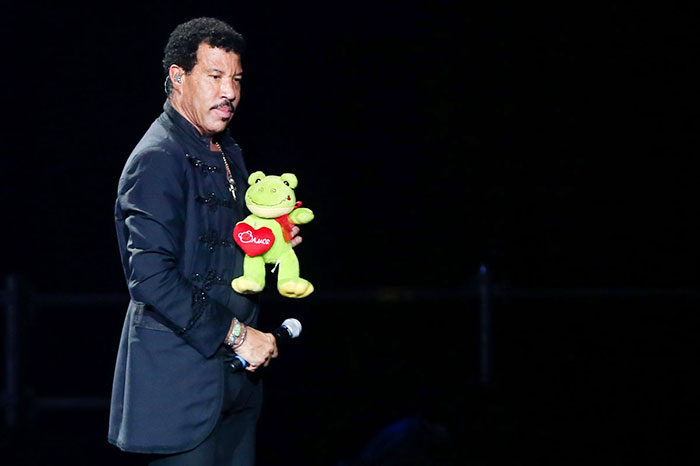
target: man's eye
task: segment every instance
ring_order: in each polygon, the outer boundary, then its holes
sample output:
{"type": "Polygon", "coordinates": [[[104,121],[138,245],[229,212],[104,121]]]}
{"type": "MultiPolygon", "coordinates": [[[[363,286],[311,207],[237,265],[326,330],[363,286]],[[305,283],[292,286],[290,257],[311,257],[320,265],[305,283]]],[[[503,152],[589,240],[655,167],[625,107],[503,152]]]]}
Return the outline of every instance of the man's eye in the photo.
{"type": "Polygon", "coordinates": [[[220,75],[211,75],[209,76],[215,79],[219,79],[220,77],[220,75]]]}

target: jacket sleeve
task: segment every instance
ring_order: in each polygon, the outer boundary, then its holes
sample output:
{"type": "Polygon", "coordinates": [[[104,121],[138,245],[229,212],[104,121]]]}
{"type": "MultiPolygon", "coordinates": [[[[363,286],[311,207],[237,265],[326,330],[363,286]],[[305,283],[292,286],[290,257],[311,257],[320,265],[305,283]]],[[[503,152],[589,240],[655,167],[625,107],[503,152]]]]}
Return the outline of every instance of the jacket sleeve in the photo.
{"type": "Polygon", "coordinates": [[[180,273],[177,266],[181,256],[185,227],[185,177],[182,168],[169,154],[157,149],[144,151],[132,157],[126,167],[119,184],[117,208],[121,215],[125,231],[126,249],[126,260],[125,269],[130,295],[136,301],[147,304],[165,324],[206,358],[213,356],[224,340],[231,323],[232,314],[220,304],[208,298],[204,291],[195,286],[180,273]]]}

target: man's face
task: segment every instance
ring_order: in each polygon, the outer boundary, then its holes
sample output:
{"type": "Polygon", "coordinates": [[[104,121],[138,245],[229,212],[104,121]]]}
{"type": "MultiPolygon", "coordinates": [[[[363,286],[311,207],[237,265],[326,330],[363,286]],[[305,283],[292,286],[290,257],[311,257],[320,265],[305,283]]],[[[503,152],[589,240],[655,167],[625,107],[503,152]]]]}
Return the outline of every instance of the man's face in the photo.
{"type": "Polygon", "coordinates": [[[210,136],[224,130],[232,118],[240,99],[242,72],[240,56],[233,52],[227,52],[223,49],[212,47],[205,43],[201,43],[197,52],[197,63],[190,72],[181,77],[181,92],[174,103],[176,107],[189,122],[193,124],[202,135],[210,136]]]}

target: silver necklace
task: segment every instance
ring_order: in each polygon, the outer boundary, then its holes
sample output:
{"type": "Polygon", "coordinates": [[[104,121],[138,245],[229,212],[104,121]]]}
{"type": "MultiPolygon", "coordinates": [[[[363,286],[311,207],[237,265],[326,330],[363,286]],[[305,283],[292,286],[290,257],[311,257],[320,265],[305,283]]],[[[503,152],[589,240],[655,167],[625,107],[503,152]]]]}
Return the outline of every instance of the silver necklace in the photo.
{"type": "Polygon", "coordinates": [[[223,161],[225,166],[228,185],[228,189],[231,193],[234,200],[237,200],[236,191],[236,186],[235,181],[233,177],[228,163],[225,155],[219,143],[215,141],[215,144],[218,148],[221,153],[223,161]]]}

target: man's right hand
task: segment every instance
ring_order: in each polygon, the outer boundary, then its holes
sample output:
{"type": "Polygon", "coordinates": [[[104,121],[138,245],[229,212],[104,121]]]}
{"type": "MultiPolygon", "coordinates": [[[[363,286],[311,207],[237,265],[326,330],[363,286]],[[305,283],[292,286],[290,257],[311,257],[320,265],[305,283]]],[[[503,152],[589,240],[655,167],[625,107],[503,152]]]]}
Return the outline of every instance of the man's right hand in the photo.
{"type": "Polygon", "coordinates": [[[249,326],[247,328],[247,334],[244,342],[240,347],[235,350],[237,354],[247,361],[246,370],[254,371],[261,366],[266,367],[272,358],[276,358],[278,355],[276,340],[274,336],[270,333],[264,333],[249,326]]]}

